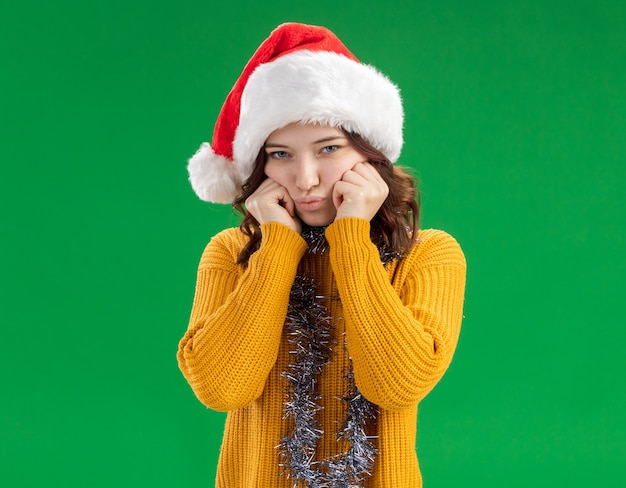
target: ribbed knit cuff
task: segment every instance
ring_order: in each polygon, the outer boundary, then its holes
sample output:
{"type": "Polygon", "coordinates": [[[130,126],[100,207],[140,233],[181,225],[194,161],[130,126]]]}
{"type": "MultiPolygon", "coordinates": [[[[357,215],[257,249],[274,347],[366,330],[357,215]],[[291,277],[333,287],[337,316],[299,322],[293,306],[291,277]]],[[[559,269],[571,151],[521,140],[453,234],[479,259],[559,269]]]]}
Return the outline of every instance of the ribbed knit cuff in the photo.
{"type": "Polygon", "coordinates": [[[340,255],[347,253],[354,258],[363,257],[372,252],[376,252],[376,249],[370,238],[370,222],[366,219],[351,217],[346,217],[333,222],[326,230],[326,237],[330,245],[331,251],[340,255]]]}
{"type": "Polygon", "coordinates": [[[306,251],[307,247],[306,241],[299,234],[289,227],[283,224],[275,222],[268,222],[260,226],[262,235],[262,239],[259,251],[263,252],[267,249],[272,249],[272,255],[277,257],[284,263],[292,259],[296,266],[306,251]]]}

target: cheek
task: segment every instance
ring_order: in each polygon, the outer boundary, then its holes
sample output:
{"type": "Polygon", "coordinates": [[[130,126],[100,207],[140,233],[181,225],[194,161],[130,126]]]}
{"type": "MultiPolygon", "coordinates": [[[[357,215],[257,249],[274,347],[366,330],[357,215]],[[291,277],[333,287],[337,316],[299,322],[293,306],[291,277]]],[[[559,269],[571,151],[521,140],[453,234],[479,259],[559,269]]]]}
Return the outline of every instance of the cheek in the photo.
{"type": "Polygon", "coordinates": [[[265,175],[269,178],[273,180],[278,182],[281,176],[281,172],[276,164],[268,161],[265,166],[264,171],[265,175]]]}
{"type": "Polygon", "coordinates": [[[344,172],[339,170],[338,168],[334,168],[333,170],[324,172],[321,177],[321,179],[325,184],[327,186],[331,187],[342,178],[344,172]]]}
{"type": "Polygon", "coordinates": [[[350,163],[342,163],[331,165],[324,170],[322,177],[327,185],[334,185],[336,182],[341,180],[346,171],[350,170],[354,165],[351,161],[350,163]]]}

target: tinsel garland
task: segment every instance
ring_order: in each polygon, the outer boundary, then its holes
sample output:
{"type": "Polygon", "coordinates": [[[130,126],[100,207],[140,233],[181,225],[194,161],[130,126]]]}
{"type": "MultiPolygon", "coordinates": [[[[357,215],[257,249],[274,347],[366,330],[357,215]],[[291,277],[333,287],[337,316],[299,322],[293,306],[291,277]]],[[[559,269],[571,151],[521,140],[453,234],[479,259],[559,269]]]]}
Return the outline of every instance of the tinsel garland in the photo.
{"type": "MultiPolygon", "coordinates": [[[[303,485],[312,488],[357,488],[362,486],[364,479],[370,475],[377,453],[374,436],[367,436],[366,426],[376,418],[376,408],[359,391],[355,383],[351,360],[345,374],[346,394],[340,399],[346,403],[346,416],[335,435],[337,441],[343,441],[349,446],[346,452],[318,461],[315,455],[319,443],[324,433],[316,416],[322,408],[318,384],[323,370],[330,360],[334,348],[337,344],[333,337],[334,321],[338,319],[330,317],[322,295],[318,293],[316,281],[307,275],[298,274],[292,287],[285,325],[293,359],[283,376],[288,381],[288,397],[284,406],[284,418],[293,421],[293,428],[289,435],[283,438],[278,447],[282,466],[296,488],[303,485]]],[[[302,235],[308,242],[308,253],[325,254],[328,250],[323,228],[304,227],[302,235]]],[[[386,263],[396,256],[379,248],[381,260],[386,263]]]]}

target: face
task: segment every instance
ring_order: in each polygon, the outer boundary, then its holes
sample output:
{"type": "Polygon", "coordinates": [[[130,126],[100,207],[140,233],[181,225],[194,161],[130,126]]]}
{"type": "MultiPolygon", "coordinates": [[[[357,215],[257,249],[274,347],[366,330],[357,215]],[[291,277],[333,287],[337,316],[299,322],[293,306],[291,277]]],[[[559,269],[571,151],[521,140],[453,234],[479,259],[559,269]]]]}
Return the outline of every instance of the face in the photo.
{"type": "Polygon", "coordinates": [[[340,129],[312,124],[300,124],[294,123],[272,132],[269,136],[264,147],[267,157],[264,174],[285,188],[295,203],[296,214],[303,222],[311,226],[324,226],[333,222],[336,212],[332,197],[335,183],[341,179],[344,173],[353,167],[356,163],[365,161],[364,157],[352,147],[344,134],[340,129]]]}

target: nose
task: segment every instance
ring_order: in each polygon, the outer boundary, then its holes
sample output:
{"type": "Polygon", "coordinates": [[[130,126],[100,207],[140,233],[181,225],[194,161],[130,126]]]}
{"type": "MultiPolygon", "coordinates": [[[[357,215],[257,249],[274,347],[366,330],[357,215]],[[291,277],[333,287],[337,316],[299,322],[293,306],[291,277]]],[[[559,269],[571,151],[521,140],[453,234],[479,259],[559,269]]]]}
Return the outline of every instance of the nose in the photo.
{"type": "Polygon", "coordinates": [[[317,161],[314,156],[303,156],[298,158],[298,164],[296,164],[296,168],[295,183],[298,188],[303,191],[308,191],[310,190],[319,184],[319,171],[317,161]]]}

